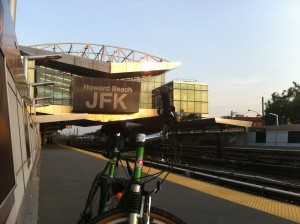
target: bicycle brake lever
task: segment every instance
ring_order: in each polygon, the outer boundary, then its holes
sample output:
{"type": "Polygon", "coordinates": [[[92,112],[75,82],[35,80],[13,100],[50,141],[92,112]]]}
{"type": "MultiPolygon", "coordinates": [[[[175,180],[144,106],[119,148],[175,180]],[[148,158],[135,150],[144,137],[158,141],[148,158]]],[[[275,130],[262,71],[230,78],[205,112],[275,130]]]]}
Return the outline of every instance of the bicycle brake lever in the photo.
{"type": "Polygon", "coordinates": [[[157,191],[155,193],[159,191],[160,189],[161,191],[161,181],[157,181],[157,191]]]}
{"type": "Polygon", "coordinates": [[[157,185],[155,189],[149,192],[148,192],[147,196],[149,197],[149,196],[154,194],[158,192],[160,189],[161,191],[161,181],[157,181],[157,185]]]}

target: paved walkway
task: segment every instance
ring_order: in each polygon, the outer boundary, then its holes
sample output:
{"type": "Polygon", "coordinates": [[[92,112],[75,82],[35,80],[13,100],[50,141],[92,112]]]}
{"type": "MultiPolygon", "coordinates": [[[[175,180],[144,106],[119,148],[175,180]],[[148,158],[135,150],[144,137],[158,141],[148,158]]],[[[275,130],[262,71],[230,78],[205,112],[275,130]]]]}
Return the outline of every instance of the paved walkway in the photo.
{"type": "MultiPolygon", "coordinates": [[[[38,210],[38,224],[61,224],[72,224],[76,222],[82,209],[91,183],[96,173],[104,167],[105,161],[90,155],[60,145],[48,144],[41,150],[40,165],[39,187],[38,210]]],[[[257,224],[286,224],[297,223],[245,206],[211,195],[208,192],[204,193],[191,186],[192,182],[179,176],[173,175],[174,180],[182,183],[178,184],[167,181],[163,184],[162,189],[153,199],[155,206],[165,209],[175,214],[190,224],[257,224]],[[181,185],[185,183],[194,189],[181,185]]]]}

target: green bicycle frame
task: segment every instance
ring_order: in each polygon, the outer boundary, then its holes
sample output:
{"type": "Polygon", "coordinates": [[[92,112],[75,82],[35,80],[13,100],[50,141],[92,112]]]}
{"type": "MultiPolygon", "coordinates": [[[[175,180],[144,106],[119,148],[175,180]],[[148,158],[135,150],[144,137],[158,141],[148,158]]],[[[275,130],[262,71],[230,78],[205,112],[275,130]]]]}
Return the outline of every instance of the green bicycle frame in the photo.
{"type": "Polygon", "coordinates": [[[128,206],[128,202],[133,193],[141,193],[140,183],[141,181],[142,175],[142,171],[144,160],[144,150],[145,138],[145,134],[138,134],[137,141],[138,146],[136,150],[136,153],[135,162],[133,174],[130,179],[129,183],[126,187],[120,200],[117,206],[119,208],[124,208],[128,206]]]}
{"type": "Polygon", "coordinates": [[[110,198],[110,194],[108,184],[108,178],[113,178],[115,173],[116,165],[118,161],[118,155],[117,157],[118,152],[118,148],[115,147],[113,150],[112,155],[105,167],[102,173],[101,178],[101,189],[100,198],[99,212],[102,212],[110,198]],[[105,174],[108,168],[109,168],[108,173],[108,175],[105,174]]]}
{"type": "MultiPolygon", "coordinates": [[[[138,134],[137,137],[137,146],[135,154],[134,169],[128,183],[125,188],[121,197],[116,207],[128,211],[129,215],[129,223],[136,223],[136,221],[142,217],[142,213],[146,212],[143,209],[145,199],[142,195],[143,191],[141,181],[143,177],[142,172],[144,161],[145,142],[152,139],[160,139],[161,133],[151,134],[152,135],[138,134]]],[[[120,159],[119,154],[119,150],[116,145],[113,150],[105,167],[102,172],[97,175],[93,183],[87,199],[86,205],[81,217],[82,220],[88,220],[90,215],[90,206],[99,186],[100,188],[100,198],[99,205],[97,209],[97,213],[100,214],[104,211],[108,203],[111,198],[110,185],[111,180],[109,179],[116,177],[116,171],[118,163],[120,159]]]]}
{"type": "Polygon", "coordinates": [[[108,172],[109,177],[114,177],[115,170],[116,168],[116,164],[118,160],[118,159],[117,155],[119,151],[118,152],[118,148],[115,147],[113,151],[112,157],[109,161],[110,166],[109,169],[109,174],[108,172]]]}
{"type": "Polygon", "coordinates": [[[144,160],[144,146],[138,146],[137,149],[135,163],[134,171],[133,176],[133,178],[136,183],[140,183],[140,182],[142,175],[142,171],[144,160]]]}
{"type": "MultiPolygon", "coordinates": [[[[137,145],[135,159],[134,169],[129,181],[117,206],[119,208],[127,208],[130,201],[134,195],[141,195],[141,186],[142,172],[144,161],[144,155],[146,136],[145,134],[138,134],[137,139],[137,145]]],[[[113,178],[115,175],[116,167],[119,159],[118,155],[119,151],[117,147],[115,147],[109,160],[101,174],[100,179],[101,177],[101,184],[100,188],[102,189],[100,198],[99,213],[103,212],[104,209],[107,203],[110,199],[110,193],[108,181],[109,178],[113,178]]],[[[134,212],[130,212],[135,216],[137,213],[137,208],[134,212]]],[[[134,220],[137,217],[133,217],[134,220]]],[[[139,206],[141,205],[136,205],[139,206]]]]}

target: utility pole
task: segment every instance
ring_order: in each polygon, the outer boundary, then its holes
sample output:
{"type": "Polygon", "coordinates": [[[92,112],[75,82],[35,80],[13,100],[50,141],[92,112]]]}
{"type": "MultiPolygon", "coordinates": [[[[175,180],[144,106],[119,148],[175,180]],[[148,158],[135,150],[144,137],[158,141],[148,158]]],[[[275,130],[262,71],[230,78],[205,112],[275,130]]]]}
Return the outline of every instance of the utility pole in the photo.
{"type": "Polygon", "coordinates": [[[262,97],[262,116],[264,116],[264,97],[262,97]]]}

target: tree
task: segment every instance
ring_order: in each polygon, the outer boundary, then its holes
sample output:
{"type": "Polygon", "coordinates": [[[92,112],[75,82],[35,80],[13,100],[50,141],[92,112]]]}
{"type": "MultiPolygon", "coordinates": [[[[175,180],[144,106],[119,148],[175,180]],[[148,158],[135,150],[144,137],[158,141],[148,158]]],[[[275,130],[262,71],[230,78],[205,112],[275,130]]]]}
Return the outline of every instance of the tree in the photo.
{"type": "Polygon", "coordinates": [[[266,125],[271,125],[276,123],[276,118],[272,115],[269,114],[271,113],[278,114],[278,116],[279,124],[283,124],[292,123],[296,124],[300,123],[300,86],[297,82],[293,82],[293,86],[286,90],[282,91],[282,93],[280,94],[275,92],[271,95],[271,99],[270,99],[266,102],[266,106],[264,120],[266,125]]]}

